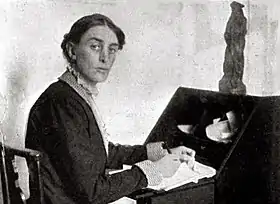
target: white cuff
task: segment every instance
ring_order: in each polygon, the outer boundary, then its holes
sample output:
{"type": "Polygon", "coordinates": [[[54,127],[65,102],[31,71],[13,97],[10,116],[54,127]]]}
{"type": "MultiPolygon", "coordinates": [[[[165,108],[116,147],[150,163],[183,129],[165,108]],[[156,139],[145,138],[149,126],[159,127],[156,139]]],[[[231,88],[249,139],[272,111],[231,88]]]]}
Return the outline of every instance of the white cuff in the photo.
{"type": "Polygon", "coordinates": [[[152,143],[148,143],[146,146],[147,150],[147,154],[148,160],[155,161],[156,161],[162,158],[167,154],[167,150],[163,149],[162,144],[165,142],[156,142],[152,143]]]}
{"type": "Polygon", "coordinates": [[[148,186],[155,186],[160,184],[163,178],[162,174],[158,171],[156,167],[153,163],[152,161],[146,160],[135,164],[137,166],[143,171],[146,177],[148,182],[148,186]]]}

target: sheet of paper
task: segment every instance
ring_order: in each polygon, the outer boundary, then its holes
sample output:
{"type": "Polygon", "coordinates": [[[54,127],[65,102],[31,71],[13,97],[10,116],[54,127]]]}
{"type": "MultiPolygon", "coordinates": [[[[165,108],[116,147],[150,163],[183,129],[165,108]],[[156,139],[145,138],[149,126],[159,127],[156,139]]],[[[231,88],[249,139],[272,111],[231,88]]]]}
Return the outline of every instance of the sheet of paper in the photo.
{"type": "Polygon", "coordinates": [[[213,168],[202,164],[196,161],[194,170],[192,170],[188,167],[186,163],[182,163],[177,171],[172,177],[168,178],[164,178],[162,182],[159,185],[155,186],[149,186],[147,187],[156,190],[163,190],[167,191],[185,184],[193,182],[197,183],[199,179],[205,178],[209,178],[215,175],[217,171],[213,168]]]}
{"type": "MultiPolygon", "coordinates": [[[[168,178],[164,178],[162,182],[159,185],[155,186],[148,186],[148,188],[156,190],[163,190],[167,191],[180,186],[193,182],[198,183],[198,179],[199,180],[203,178],[209,178],[215,175],[217,171],[213,168],[209,166],[202,164],[198,162],[195,162],[194,169],[194,170],[190,169],[186,163],[182,163],[177,171],[172,177],[168,178]]],[[[112,174],[124,171],[125,170],[129,169],[132,167],[129,165],[123,165],[123,169],[111,171],[109,174],[112,174]]]]}

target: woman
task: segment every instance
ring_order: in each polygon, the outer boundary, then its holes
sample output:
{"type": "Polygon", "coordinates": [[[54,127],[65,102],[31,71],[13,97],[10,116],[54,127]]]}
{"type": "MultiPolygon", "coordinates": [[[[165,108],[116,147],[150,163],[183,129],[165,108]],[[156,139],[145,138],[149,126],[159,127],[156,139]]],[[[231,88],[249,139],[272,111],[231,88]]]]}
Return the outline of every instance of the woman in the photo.
{"type": "Polygon", "coordinates": [[[138,145],[132,146],[115,145],[107,141],[106,131],[98,113],[94,99],[96,95],[96,84],[105,81],[115,60],[117,52],[122,49],[125,42],[125,36],[122,30],[118,27],[106,16],[99,14],[95,14],[83,17],[73,24],[69,33],[65,35],[61,46],[63,53],[69,64],[66,72],[62,74],[58,81],[50,85],[39,98],[31,109],[28,121],[26,140],[26,147],[42,151],[42,175],[45,204],[69,204],[106,203],[114,201],[135,191],[145,187],[159,184],[163,177],[174,175],[182,159],[186,161],[191,160],[189,155],[193,156],[194,152],[186,147],[178,147],[171,150],[172,154],[168,154],[162,147],[162,143],[152,143],[145,146],[138,145]],[[118,167],[123,164],[133,165],[132,169],[112,175],[107,175],[104,170],[118,167]]]}

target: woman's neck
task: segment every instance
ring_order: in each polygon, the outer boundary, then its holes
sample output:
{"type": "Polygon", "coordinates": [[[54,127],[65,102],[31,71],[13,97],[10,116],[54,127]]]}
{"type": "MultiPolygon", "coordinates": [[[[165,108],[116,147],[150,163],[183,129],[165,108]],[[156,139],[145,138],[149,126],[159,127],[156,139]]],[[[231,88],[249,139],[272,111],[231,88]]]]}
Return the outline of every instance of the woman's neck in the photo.
{"type": "Polygon", "coordinates": [[[94,82],[90,80],[78,71],[77,71],[78,69],[73,66],[68,66],[67,68],[70,72],[71,73],[73,74],[76,79],[78,84],[83,87],[86,91],[87,92],[91,93],[90,94],[96,95],[98,94],[97,87],[96,89],[97,82],[94,82]]]}

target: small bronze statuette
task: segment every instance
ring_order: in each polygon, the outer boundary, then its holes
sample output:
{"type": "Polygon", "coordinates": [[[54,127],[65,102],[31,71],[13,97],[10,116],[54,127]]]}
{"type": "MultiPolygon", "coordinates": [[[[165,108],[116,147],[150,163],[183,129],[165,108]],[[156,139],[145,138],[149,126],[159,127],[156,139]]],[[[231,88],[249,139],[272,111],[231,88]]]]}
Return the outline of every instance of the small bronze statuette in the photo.
{"type": "Polygon", "coordinates": [[[245,36],[247,32],[247,20],[244,14],[242,9],[244,5],[234,1],[230,4],[232,12],[230,17],[227,23],[226,30],[224,34],[224,38],[226,42],[227,46],[225,52],[225,56],[223,66],[223,70],[224,74],[222,78],[219,82],[219,91],[221,92],[237,94],[246,94],[246,86],[242,81],[244,69],[244,56],[245,40],[245,36]]]}

